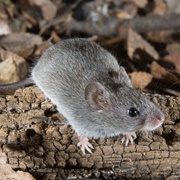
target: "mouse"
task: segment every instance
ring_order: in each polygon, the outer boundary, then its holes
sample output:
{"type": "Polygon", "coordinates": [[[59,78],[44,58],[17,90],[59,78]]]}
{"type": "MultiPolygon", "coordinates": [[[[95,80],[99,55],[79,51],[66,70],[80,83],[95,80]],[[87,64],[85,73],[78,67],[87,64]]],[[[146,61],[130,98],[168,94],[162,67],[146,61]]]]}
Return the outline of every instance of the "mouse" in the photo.
{"type": "Polygon", "coordinates": [[[45,50],[32,70],[31,75],[33,81],[40,89],[52,102],[56,106],[58,111],[66,118],[79,137],[78,145],[84,155],[87,151],[92,154],[93,147],[89,141],[89,139],[109,138],[122,135],[121,143],[125,143],[125,146],[133,142],[136,137],[136,131],[146,130],[151,131],[155,130],[163,124],[165,117],[159,107],[149,100],[140,92],[133,88],[131,81],[124,68],[120,66],[116,58],[109,52],[96,43],[83,38],[76,38],[72,39],[65,39],[51,46],[45,50]]]}

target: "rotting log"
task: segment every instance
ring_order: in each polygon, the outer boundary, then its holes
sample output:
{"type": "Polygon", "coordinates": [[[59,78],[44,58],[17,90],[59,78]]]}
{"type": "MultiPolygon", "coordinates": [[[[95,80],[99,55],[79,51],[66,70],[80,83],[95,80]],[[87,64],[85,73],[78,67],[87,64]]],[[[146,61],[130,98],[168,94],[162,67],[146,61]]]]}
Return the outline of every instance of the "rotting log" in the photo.
{"type": "Polygon", "coordinates": [[[0,136],[1,148],[0,152],[4,152],[7,156],[8,162],[14,170],[21,170],[31,173],[35,178],[48,179],[116,179],[120,178],[123,179],[127,178],[134,179],[179,179],[180,175],[180,97],[165,96],[159,95],[148,95],[149,98],[161,107],[166,116],[166,120],[162,127],[153,132],[139,132],[135,144],[125,147],[120,142],[120,137],[106,139],[92,140],[92,144],[94,147],[93,154],[82,155],[80,149],[76,146],[78,139],[73,130],[67,125],[67,121],[56,110],[52,103],[46,100],[42,92],[37,87],[30,87],[17,90],[14,96],[0,96],[0,136]]]}

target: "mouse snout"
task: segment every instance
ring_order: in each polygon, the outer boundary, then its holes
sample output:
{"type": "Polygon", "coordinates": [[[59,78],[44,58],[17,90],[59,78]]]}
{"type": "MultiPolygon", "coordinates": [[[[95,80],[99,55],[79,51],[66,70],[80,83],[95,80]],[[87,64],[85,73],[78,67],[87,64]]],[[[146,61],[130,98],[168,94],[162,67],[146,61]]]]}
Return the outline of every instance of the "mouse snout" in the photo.
{"type": "Polygon", "coordinates": [[[164,123],[165,119],[165,117],[163,116],[159,116],[157,117],[156,118],[158,122],[159,120],[159,123],[164,123]]]}
{"type": "Polygon", "coordinates": [[[160,114],[162,115],[158,115],[151,119],[153,120],[149,123],[152,124],[150,126],[152,130],[154,130],[163,124],[165,120],[165,118],[164,114],[160,114]]]}
{"type": "Polygon", "coordinates": [[[163,117],[161,116],[156,117],[153,121],[155,121],[151,124],[154,124],[155,128],[157,126],[160,126],[163,122],[164,124],[165,119],[163,115],[163,117]]]}
{"type": "Polygon", "coordinates": [[[157,120],[158,119],[160,123],[163,123],[165,121],[165,117],[164,113],[160,110],[159,115],[156,116],[157,120]]]}
{"type": "Polygon", "coordinates": [[[146,119],[144,126],[142,129],[145,130],[153,131],[154,130],[161,126],[164,122],[165,121],[165,117],[163,113],[159,113],[146,119]]]}

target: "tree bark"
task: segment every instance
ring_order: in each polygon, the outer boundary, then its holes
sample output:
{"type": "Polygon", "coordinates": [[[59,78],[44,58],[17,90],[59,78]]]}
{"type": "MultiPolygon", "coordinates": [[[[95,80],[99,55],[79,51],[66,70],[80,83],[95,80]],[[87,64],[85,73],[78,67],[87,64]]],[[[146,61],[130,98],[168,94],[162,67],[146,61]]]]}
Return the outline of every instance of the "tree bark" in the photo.
{"type": "Polygon", "coordinates": [[[162,127],[153,132],[139,132],[134,144],[127,147],[121,144],[120,137],[105,139],[91,140],[94,147],[93,154],[82,155],[80,149],[76,146],[78,139],[73,130],[68,126],[66,121],[61,114],[57,112],[51,102],[47,101],[41,91],[35,87],[30,87],[17,90],[14,96],[0,96],[0,132],[1,152],[5,153],[7,157],[7,162],[15,170],[19,170],[28,172],[33,175],[36,179],[94,179],[123,179],[127,178],[134,179],[179,179],[180,175],[180,97],[164,96],[156,94],[147,96],[161,107],[166,116],[166,120],[162,127]]]}

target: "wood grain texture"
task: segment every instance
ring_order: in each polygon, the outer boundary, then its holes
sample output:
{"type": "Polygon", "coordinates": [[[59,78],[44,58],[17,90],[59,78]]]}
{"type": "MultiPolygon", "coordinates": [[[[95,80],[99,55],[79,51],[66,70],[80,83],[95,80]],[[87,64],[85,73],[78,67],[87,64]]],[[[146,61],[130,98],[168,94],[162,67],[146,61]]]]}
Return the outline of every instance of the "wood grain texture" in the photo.
{"type": "Polygon", "coordinates": [[[15,170],[21,170],[31,173],[35,178],[48,179],[117,179],[119,178],[124,179],[128,178],[135,179],[179,179],[180,175],[180,97],[165,96],[157,95],[146,95],[153,101],[160,106],[166,116],[166,120],[162,127],[153,132],[139,132],[134,144],[126,147],[120,143],[120,137],[105,139],[91,140],[94,149],[93,154],[82,155],[81,151],[76,145],[78,139],[76,135],[62,115],[58,113],[52,103],[47,100],[39,89],[35,87],[30,87],[17,90],[14,96],[0,96],[0,139],[1,147],[0,152],[6,153],[7,157],[7,162],[15,170]]]}

